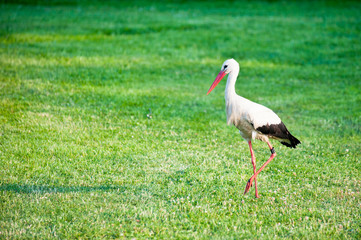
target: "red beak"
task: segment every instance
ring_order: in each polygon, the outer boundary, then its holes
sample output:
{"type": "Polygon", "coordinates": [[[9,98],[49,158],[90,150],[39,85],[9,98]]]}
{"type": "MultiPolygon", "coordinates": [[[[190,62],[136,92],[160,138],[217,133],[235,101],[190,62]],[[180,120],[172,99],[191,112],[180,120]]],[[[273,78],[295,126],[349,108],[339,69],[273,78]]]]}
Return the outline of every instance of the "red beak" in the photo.
{"type": "Polygon", "coordinates": [[[226,74],[224,71],[220,71],[213,83],[209,89],[207,93],[207,95],[214,89],[226,74]]]}

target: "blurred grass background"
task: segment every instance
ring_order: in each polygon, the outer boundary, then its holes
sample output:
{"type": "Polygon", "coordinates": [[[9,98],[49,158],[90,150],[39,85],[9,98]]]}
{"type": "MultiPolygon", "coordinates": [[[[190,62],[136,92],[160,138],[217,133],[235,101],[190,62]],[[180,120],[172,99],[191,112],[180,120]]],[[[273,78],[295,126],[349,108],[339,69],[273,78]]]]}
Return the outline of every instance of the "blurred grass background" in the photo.
{"type": "MultiPolygon", "coordinates": [[[[281,1],[209,1],[205,2],[183,1],[111,1],[106,3],[98,1],[24,1],[1,1],[0,12],[0,238],[158,238],[162,239],[181,238],[278,238],[357,239],[361,237],[360,160],[361,134],[360,3],[348,1],[285,2],[281,1]],[[261,199],[254,199],[254,190],[243,197],[244,186],[253,173],[248,146],[241,138],[235,128],[226,126],[224,99],[225,80],[207,97],[207,92],[224,60],[234,57],[240,64],[240,74],[236,87],[238,94],[272,108],[283,120],[290,130],[303,143],[295,151],[274,143],[278,156],[258,177],[261,199]],[[153,118],[147,118],[150,108],[153,118]]],[[[259,167],[268,158],[269,152],[264,143],[254,142],[255,152],[259,167]]]]}

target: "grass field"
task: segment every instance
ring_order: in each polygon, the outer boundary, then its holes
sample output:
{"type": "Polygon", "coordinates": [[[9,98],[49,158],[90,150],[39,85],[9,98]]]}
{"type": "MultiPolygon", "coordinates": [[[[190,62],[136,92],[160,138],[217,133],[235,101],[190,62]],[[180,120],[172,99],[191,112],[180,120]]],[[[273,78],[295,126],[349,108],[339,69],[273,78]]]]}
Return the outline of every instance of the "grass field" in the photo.
{"type": "MultiPolygon", "coordinates": [[[[344,1],[340,3],[327,1],[301,2],[192,2],[184,1],[162,2],[112,2],[107,6],[97,1],[38,1],[34,3],[23,1],[3,1],[0,5],[0,239],[48,238],[71,239],[130,238],[185,239],[273,239],[282,238],[305,239],[361,239],[361,31],[361,3],[344,1]],[[273,141],[278,155],[257,178],[261,199],[254,199],[254,188],[245,196],[243,191],[253,172],[247,143],[239,136],[237,129],[226,125],[224,97],[225,80],[207,97],[207,92],[224,60],[235,57],[241,68],[236,88],[238,94],[272,108],[302,143],[295,151],[273,141]],[[153,118],[147,118],[150,108],[153,118]]],[[[266,143],[254,142],[258,166],[268,159],[270,153],[266,143]]]]}

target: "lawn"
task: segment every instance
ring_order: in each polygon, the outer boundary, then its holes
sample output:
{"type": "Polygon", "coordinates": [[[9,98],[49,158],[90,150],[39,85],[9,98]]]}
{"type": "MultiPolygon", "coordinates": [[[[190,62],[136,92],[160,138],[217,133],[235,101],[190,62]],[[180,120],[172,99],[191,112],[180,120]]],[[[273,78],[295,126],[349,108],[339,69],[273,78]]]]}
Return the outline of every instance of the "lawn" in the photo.
{"type": "MultiPolygon", "coordinates": [[[[255,1],[213,2],[175,1],[169,2],[113,1],[108,3],[93,1],[24,1],[1,1],[0,8],[0,239],[20,239],[27,238],[50,239],[152,238],[163,239],[275,239],[279,238],[306,239],[361,239],[361,231],[361,3],[322,1],[301,2],[255,1]],[[236,58],[241,68],[236,87],[237,94],[273,109],[302,144],[294,150],[272,141],[278,155],[258,177],[260,198],[255,200],[253,187],[245,196],[243,191],[253,172],[248,145],[240,136],[237,129],[226,124],[224,96],[225,79],[209,96],[205,96],[225,59],[236,58]]],[[[266,143],[253,142],[258,167],[269,158],[270,153],[266,143]]]]}

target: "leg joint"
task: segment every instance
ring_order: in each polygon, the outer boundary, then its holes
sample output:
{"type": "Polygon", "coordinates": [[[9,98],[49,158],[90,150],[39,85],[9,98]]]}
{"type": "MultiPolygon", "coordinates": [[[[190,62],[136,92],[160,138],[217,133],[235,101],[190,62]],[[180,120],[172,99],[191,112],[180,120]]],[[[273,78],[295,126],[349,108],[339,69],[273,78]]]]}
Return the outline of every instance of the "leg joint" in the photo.
{"type": "Polygon", "coordinates": [[[274,154],[275,154],[275,150],[273,146],[271,150],[270,148],[271,153],[274,154]]]}

